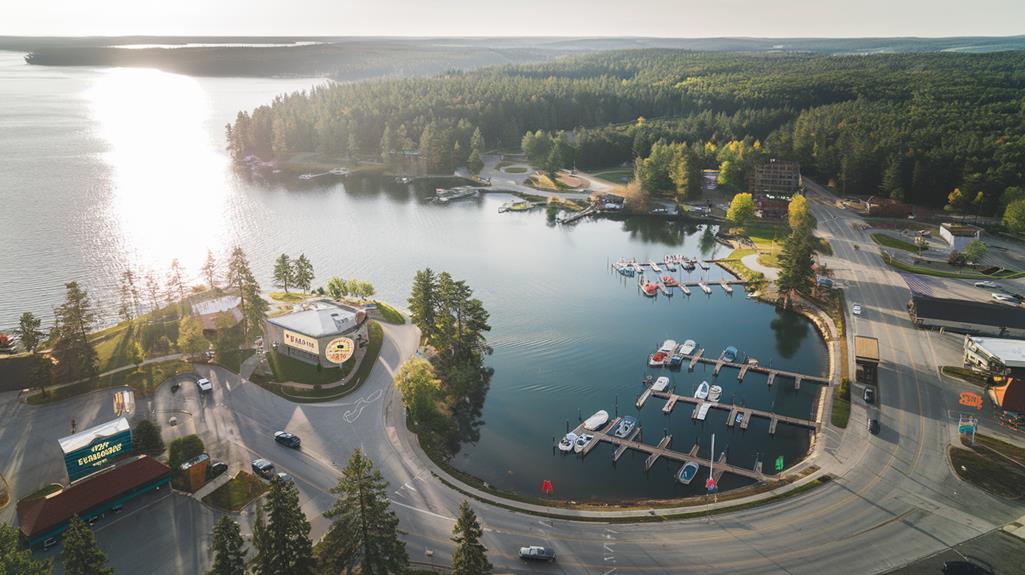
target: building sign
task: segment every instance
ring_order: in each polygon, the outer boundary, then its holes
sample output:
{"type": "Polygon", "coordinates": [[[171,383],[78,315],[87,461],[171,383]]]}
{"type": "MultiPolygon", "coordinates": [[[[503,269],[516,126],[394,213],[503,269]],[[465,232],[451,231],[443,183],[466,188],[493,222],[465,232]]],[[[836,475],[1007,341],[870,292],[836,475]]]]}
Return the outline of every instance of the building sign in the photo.
{"type": "Polygon", "coordinates": [[[983,399],[981,395],[970,392],[962,392],[960,395],[960,404],[969,407],[975,407],[981,410],[983,403],[983,399]]]}
{"type": "Polygon", "coordinates": [[[304,351],[311,354],[318,355],[319,351],[318,341],[314,338],[309,337],[289,330],[283,330],[283,342],[290,347],[304,351]]]}
{"type": "MultiPolygon", "coordinates": [[[[129,454],[133,451],[131,429],[117,430],[113,435],[105,436],[97,436],[84,446],[64,453],[64,457],[69,478],[72,482],[111,465],[114,460],[129,454]]],[[[80,434],[67,439],[80,439],[80,434]]]]}
{"type": "Polygon", "coordinates": [[[337,364],[341,364],[351,358],[354,352],[355,347],[353,339],[345,337],[339,337],[330,341],[327,346],[325,352],[325,356],[328,361],[337,364]]]}

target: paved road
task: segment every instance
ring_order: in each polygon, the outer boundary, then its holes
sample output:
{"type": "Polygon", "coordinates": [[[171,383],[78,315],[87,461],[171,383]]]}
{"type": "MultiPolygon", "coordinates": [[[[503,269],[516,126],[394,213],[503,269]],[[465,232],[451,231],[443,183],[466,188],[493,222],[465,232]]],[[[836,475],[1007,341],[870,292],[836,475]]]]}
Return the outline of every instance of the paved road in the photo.
{"type": "MultiPolygon", "coordinates": [[[[822,572],[873,573],[891,570],[990,532],[1025,515],[1025,505],[1000,501],[954,478],[944,455],[954,433],[957,394],[963,385],[938,378],[936,365],[957,361],[957,338],[913,330],[904,309],[908,294],[899,276],[883,267],[869,238],[853,229],[851,214],[813,202],[821,233],[831,241],[835,256],[824,258],[848,290],[848,300],[861,302],[866,313],[851,320],[851,332],[879,337],[883,362],[878,409],[855,400],[848,429],[825,428],[818,465],[836,478],[827,485],[788,500],[743,511],[698,519],[626,525],[545,519],[474,502],[486,529],[484,539],[499,573],[818,573],[822,572]],[[528,543],[550,544],[560,553],[556,565],[527,565],[515,558],[515,548],[528,543]],[[869,435],[864,424],[870,413],[879,418],[883,428],[878,436],[869,435]]],[[[180,426],[166,431],[169,436],[195,431],[205,436],[212,455],[243,467],[255,454],[267,457],[295,478],[316,538],[328,528],[320,513],[334,500],[328,492],[354,447],[364,448],[385,473],[412,559],[450,562],[452,517],[462,497],[432,477],[402,426],[402,407],[389,381],[402,360],[416,352],[417,334],[411,327],[387,326],[382,355],[369,380],[355,395],[328,404],[294,405],[219,368],[203,368],[216,387],[211,398],[200,398],[190,385],[174,396],[165,387],[138,409],[153,409],[164,422],[171,413],[179,414],[180,426]],[[305,442],[301,453],[275,445],[271,433],[281,427],[300,434],[305,442]]],[[[174,496],[140,502],[146,509],[102,525],[99,536],[119,572],[137,572],[142,564],[152,573],[197,573],[208,563],[205,539],[216,514],[190,498],[174,496]]],[[[111,416],[109,390],[37,409],[8,400],[0,406],[0,468],[12,481],[16,494],[25,495],[42,478],[61,475],[55,442],[74,413],[81,427],[111,416]]],[[[10,520],[10,507],[0,517],[10,520]]],[[[249,514],[241,517],[247,531],[249,514]]]]}

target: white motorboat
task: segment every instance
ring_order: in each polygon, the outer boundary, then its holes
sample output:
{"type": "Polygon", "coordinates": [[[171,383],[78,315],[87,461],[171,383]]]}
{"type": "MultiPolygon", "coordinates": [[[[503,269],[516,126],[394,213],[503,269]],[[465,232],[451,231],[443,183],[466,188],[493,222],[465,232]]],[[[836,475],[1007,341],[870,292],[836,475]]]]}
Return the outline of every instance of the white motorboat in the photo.
{"type": "Polygon", "coordinates": [[[691,339],[687,339],[680,347],[680,352],[684,355],[691,355],[695,350],[697,345],[695,341],[691,339]]]}
{"type": "Polygon", "coordinates": [[[657,378],[651,388],[654,392],[664,392],[669,386],[670,382],[669,378],[665,376],[660,376],[662,377],[657,378]]]}
{"type": "Polygon", "coordinates": [[[627,415],[622,418],[614,431],[614,435],[619,438],[627,438],[637,425],[637,420],[635,417],[627,415]]]}
{"type": "Polygon", "coordinates": [[[608,412],[604,410],[600,410],[590,417],[585,420],[583,425],[585,429],[592,431],[597,429],[604,425],[608,422],[609,416],[608,412]]]}
{"type": "Polygon", "coordinates": [[[574,443],[577,439],[577,435],[571,432],[565,435],[559,443],[558,446],[559,451],[566,453],[570,452],[574,450],[574,443]]]}
{"type": "Polygon", "coordinates": [[[714,402],[718,402],[722,395],[723,390],[721,386],[715,385],[710,387],[708,394],[708,400],[714,402]]]}
{"type": "Polygon", "coordinates": [[[710,389],[709,385],[707,381],[703,381],[698,387],[693,396],[698,399],[705,399],[708,397],[710,389]]]}
{"type": "Polygon", "coordinates": [[[688,462],[680,469],[677,475],[677,478],[680,483],[686,484],[690,484],[699,470],[699,465],[693,462],[688,462]]]}
{"type": "Polygon", "coordinates": [[[574,452],[578,453],[582,452],[585,447],[593,440],[593,435],[587,434],[582,434],[574,440],[573,447],[574,452]]]}
{"type": "Polygon", "coordinates": [[[671,355],[675,351],[677,347],[677,341],[670,339],[666,339],[658,351],[671,355]]]}

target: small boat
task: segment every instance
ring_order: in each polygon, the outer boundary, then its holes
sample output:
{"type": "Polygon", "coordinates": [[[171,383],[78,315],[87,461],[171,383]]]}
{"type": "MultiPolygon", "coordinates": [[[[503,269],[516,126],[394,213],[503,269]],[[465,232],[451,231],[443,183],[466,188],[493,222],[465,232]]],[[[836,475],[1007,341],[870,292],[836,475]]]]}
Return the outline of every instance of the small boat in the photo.
{"type": "Polygon", "coordinates": [[[649,367],[660,367],[664,366],[667,357],[670,357],[666,353],[659,351],[649,356],[649,367]]]}
{"type": "Polygon", "coordinates": [[[732,346],[728,346],[723,353],[723,359],[727,362],[733,362],[737,359],[738,351],[736,347],[732,346]]]}
{"type": "Polygon", "coordinates": [[[339,168],[335,168],[329,171],[330,175],[341,176],[347,176],[350,174],[350,170],[348,168],[340,167],[339,168]]]}
{"type": "Polygon", "coordinates": [[[317,176],[316,174],[306,173],[308,174],[303,174],[299,176],[300,181],[301,180],[311,180],[317,176]]]}
{"type": "Polygon", "coordinates": [[[668,339],[663,342],[662,346],[657,350],[667,354],[671,354],[676,350],[677,346],[677,341],[670,339],[668,339]]]}
{"type": "Polygon", "coordinates": [[[698,399],[706,399],[708,396],[710,387],[707,381],[703,381],[698,387],[693,396],[698,399]]]}
{"type": "Polygon", "coordinates": [[[631,263],[633,267],[636,273],[643,273],[643,270],[640,264],[635,261],[631,263]]]}
{"type": "Polygon", "coordinates": [[[608,412],[604,410],[600,410],[593,415],[585,420],[583,425],[586,430],[592,431],[597,429],[607,423],[609,416],[608,412]]]}
{"type": "Polygon", "coordinates": [[[718,402],[722,395],[723,390],[721,386],[715,385],[710,387],[708,395],[708,400],[714,402],[718,402]]]}
{"type": "Polygon", "coordinates": [[[671,368],[677,368],[681,366],[683,362],[683,357],[678,348],[671,356],[669,366],[671,368]]]}
{"type": "Polygon", "coordinates": [[[668,287],[662,283],[657,283],[658,288],[661,293],[670,298],[673,294],[670,287],[668,287]]]}
{"type": "Polygon", "coordinates": [[[669,275],[666,275],[661,278],[662,283],[667,287],[679,287],[679,282],[674,277],[669,275]]]}
{"type": "Polygon", "coordinates": [[[649,260],[649,265],[654,273],[661,273],[661,269],[653,260],[649,260]]]}
{"type": "Polygon", "coordinates": [[[630,265],[622,263],[618,263],[614,265],[614,268],[617,272],[626,277],[635,277],[635,272],[634,268],[630,265]]]}
{"type": "Polygon", "coordinates": [[[720,280],[720,284],[723,289],[726,293],[733,293],[733,287],[729,284],[725,278],[724,278],[720,280]]]}
{"type": "Polygon", "coordinates": [[[709,264],[698,258],[697,262],[698,266],[702,268],[701,269],[705,270],[709,270],[710,268],[709,264]]]}
{"type": "Polygon", "coordinates": [[[655,297],[658,292],[658,284],[653,282],[648,282],[646,281],[640,285],[643,294],[647,297],[655,297]]]}
{"type": "Polygon", "coordinates": [[[637,420],[635,417],[627,415],[622,418],[614,431],[614,435],[619,438],[627,438],[637,425],[637,420]]]}
{"type": "Polygon", "coordinates": [[[700,280],[698,283],[699,287],[707,294],[711,294],[711,289],[707,283],[703,280],[700,280]]]}
{"type": "Polygon", "coordinates": [[[697,345],[695,341],[691,339],[687,339],[680,347],[679,350],[681,354],[686,355],[691,355],[695,350],[697,345]]]}
{"type": "Polygon", "coordinates": [[[689,288],[684,284],[680,284],[680,288],[683,293],[688,296],[692,294],[689,288]]]}
{"type": "Polygon", "coordinates": [[[735,424],[739,424],[742,422],[744,415],[743,413],[737,413],[735,420],[735,424]]]}
{"type": "Polygon", "coordinates": [[[680,469],[677,475],[677,478],[679,482],[686,485],[691,483],[696,476],[699,470],[699,465],[693,462],[688,462],[680,469]]]}
{"type": "Polygon", "coordinates": [[[468,187],[458,187],[449,189],[436,188],[435,200],[442,203],[446,203],[457,200],[479,196],[479,189],[468,187]]]}
{"type": "Polygon", "coordinates": [[[574,440],[573,448],[574,452],[578,453],[582,452],[585,447],[593,440],[593,435],[587,434],[582,434],[574,440]]]}
{"type": "Polygon", "coordinates": [[[665,376],[661,376],[655,380],[651,387],[652,390],[656,392],[664,392],[668,387],[670,382],[669,378],[665,376]]]}
{"type": "Polygon", "coordinates": [[[681,265],[685,270],[690,271],[694,271],[695,267],[694,263],[690,260],[685,258],[681,264],[681,265]]]}
{"type": "Polygon", "coordinates": [[[558,445],[559,451],[566,453],[570,452],[574,450],[574,443],[577,438],[576,434],[570,432],[565,435],[560,441],[558,445]]]}
{"type": "Polygon", "coordinates": [[[673,261],[672,260],[671,256],[665,256],[664,261],[664,266],[668,271],[673,272],[677,269],[673,261]]]}
{"type": "Polygon", "coordinates": [[[412,178],[408,176],[399,176],[395,177],[395,183],[402,184],[408,184],[412,182],[412,178]]]}

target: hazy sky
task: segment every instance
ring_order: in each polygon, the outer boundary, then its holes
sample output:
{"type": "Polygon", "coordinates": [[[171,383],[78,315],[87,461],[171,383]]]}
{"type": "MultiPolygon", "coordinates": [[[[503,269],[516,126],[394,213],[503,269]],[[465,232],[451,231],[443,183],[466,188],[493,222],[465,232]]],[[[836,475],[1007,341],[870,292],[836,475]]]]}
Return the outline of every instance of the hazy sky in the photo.
{"type": "Polygon", "coordinates": [[[745,36],[749,37],[1025,35],[1025,0],[500,0],[155,0],[4,0],[0,20],[0,35],[354,35],[471,36],[526,35],[590,36],[612,35],[682,37],[745,36]]]}

